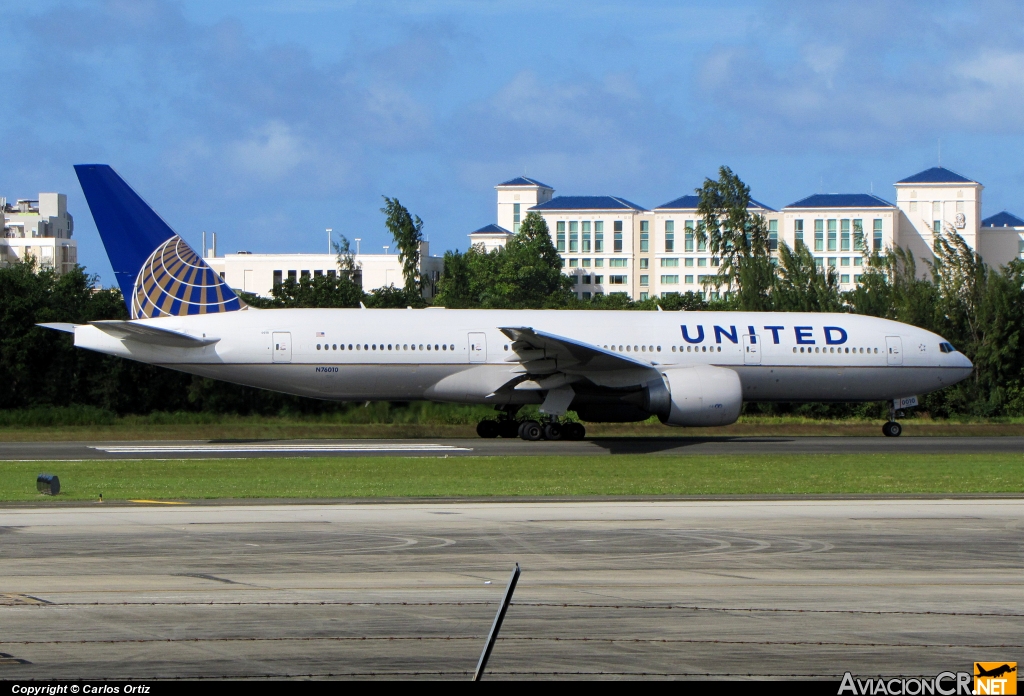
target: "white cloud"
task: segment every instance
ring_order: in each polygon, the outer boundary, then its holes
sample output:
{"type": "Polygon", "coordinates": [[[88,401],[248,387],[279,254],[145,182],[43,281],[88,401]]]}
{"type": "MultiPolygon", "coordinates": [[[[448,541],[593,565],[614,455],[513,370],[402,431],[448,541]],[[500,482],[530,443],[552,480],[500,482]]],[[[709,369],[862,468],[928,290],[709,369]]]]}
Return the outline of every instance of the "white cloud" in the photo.
{"type": "Polygon", "coordinates": [[[309,157],[309,149],[300,137],[296,136],[288,124],[277,120],[269,122],[254,132],[244,140],[235,142],[228,146],[228,151],[233,164],[240,171],[251,176],[268,181],[277,180],[289,174],[301,163],[309,157]]]}

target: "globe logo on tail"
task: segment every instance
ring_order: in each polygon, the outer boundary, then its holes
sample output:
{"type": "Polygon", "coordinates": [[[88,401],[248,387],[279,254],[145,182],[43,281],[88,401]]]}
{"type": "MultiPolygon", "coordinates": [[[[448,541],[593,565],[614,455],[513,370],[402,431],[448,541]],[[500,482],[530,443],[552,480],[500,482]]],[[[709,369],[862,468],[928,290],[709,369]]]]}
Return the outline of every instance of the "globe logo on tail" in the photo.
{"type": "Polygon", "coordinates": [[[138,273],[131,302],[131,314],[133,319],[216,313],[240,310],[248,308],[212,269],[177,235],[173,235],[154,250],[138,273]]]}

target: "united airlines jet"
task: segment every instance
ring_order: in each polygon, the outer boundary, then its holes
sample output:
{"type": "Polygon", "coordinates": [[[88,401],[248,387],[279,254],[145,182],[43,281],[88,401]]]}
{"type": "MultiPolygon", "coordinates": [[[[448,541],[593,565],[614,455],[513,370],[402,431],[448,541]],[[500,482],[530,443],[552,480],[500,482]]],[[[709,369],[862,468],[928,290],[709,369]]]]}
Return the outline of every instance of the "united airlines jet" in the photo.
{"type": "Polygon", "coordinates": [[[77,347],[234,383],[308,397],[341,401],[410,400],[493,405],[499,414],[476,427],[480,437],[521,437],[526,440],[583,438],[584,427],[563,417],[572,409],[585,422],[636,422],[655,416],[668,426],[723,426],[737,421],[744,400],[768,402],[890,402],[890,419],[882,429],[886,436],[899,436],[898,410],[916,404],[916,396],[960,382],[972,372],[973,364],[942,337],[919,328],[884,319],[848,314],[717,312],[665,312],[403,309],[259,309],[248,307],[202,259],[107,165],[76,165],[76,171],[131,315],[131,320],[43,325],[72,333],[77,347]],[[541,421],[517,419],[517,412],[526,404],[539,405],[541,421]]]}

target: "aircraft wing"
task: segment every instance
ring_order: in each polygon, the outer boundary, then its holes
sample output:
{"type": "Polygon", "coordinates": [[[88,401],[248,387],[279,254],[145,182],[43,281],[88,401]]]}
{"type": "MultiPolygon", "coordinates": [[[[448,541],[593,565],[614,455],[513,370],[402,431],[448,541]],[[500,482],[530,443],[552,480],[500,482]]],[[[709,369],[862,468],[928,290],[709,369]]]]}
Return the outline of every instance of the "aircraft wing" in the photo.
{"type": "Polygon", "coordinates": [[[623,387],[642,385],[659,377],[658,369],[650,363],[604,349],[598,346],[526,327],[501,327],[500,331],[513,341],[511,348],[514,352],[506,361],[520,363],[528,374],[537,378],[541,389],[558,381],[567,383],[581,379],[586,379],[600,386],[623,387]],[[565,375],[561,380],[557,379],[558,374],[565,375]]]}
{"type": "Polygon", "coordinates": [[[181,332],[132,321],[115,320],[91,321],[91,325],[108,334],[123,340],[132,340],[153,345],[188,348],[201,347],[218,342],[220,338],[197,337],[181,332]]]}

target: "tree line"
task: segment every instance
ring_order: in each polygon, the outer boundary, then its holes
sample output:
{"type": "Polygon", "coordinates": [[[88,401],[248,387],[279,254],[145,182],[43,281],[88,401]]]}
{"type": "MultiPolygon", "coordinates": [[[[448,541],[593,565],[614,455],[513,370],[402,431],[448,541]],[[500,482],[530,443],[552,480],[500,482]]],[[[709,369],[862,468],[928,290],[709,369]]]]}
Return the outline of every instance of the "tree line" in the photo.
{"type": "MultiPolygon", "coordinates": [[[[921,274],[914,256],[901,248],[864,252],[861,281],[854,290],[841,291],[835,268],[817,265],[811,250],[800,244],[796,249],[771,238],[765,219],[749,208],[750,190],[728,167],[721,167],[717,180],[707,179],[698,190],[700,219],[694,233],[718,259],[718,272],[706,279],[705,290],[634,301],[619,293],[578,300],[543,218],[530,212],[505,247],[487,252],[479,247],[447,252],[431,303],[448,308],[674,310],[844,312],[883,317],[928,329],[945,337],[973,361],[977,369],[969,380],[924,397],[922,408],[936,416],[1024,416],[1024,356],[1021,333],[1024,326],[1024,263],[1019,260],[994,270],[950,227],[936,237],[934,257],[921,274]]],[[[0,409],[83,404],[124,414],[182,410],[248,414],[315,413],[347,409],[348,405],[290,396],[210,380],[73,348],[69,335],[37,328],[39,322],[73,322],[128,318],[125,305],[117,288],[104,288],[80,266],[61,276],[26,261],[0,269],[0,409]]],[[[304,277],[275,286],[269,299],[242,293],[244,301],[255,307],[424,307],[423,289],[433,281],[418,274],[423,222],[394,198],[386,198],[382,211],[403,265],[404,288],[388,287],[364,293],[349,242],[342,236],[335,245],[339,272],[334,276],[304,277]]],[[[883,404],[747,404],[748,412],[792,412],[819,416],[884,415],[883,404]]]]}

